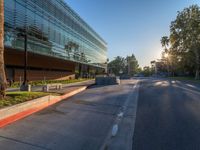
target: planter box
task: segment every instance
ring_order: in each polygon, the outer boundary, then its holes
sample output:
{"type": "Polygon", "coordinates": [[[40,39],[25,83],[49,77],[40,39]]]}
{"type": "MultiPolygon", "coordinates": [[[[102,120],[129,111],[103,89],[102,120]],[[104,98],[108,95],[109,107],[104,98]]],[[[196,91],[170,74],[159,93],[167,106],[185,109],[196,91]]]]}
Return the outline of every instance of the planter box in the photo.
{"type": "Polygon", "coordinates": [[[47,107],[56,103],[72,96],[80,92],[84,91],[87,87],[88,86],[83,86],[79,88],[78,88],[67,93],[63,95],[59,96],[54,96],[50,95],[39,98],[25,102],[11,106],[0,109],[0,128],[6,125],[23,118],[30,115],[47,107]]]}

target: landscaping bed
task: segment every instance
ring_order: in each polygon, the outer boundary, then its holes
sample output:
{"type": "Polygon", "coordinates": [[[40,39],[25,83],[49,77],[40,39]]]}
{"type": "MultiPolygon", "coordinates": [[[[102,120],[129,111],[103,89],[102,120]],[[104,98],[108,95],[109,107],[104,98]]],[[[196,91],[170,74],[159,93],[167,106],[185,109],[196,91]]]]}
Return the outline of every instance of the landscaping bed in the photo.
{"type": "MultiPolygon", "coordinates": [[[[28,83],[32,86],[38,86],[48,84],[55,83],[59,83],[66,84],[80,82],[90,80],[92,79],[90,79],[86,78],[88,79],[81,78],[79,79],[65,80],[53,80],[39,81],[31,81],[28,83]]],[[[20,84],[19,82],[15,82],[9,87],[13,88],[17,88],[21,85],[20,84]]]]}
{"type": "MultiPolygon", "coordinates": [[[[6,97],[4,99],[0,100],[0,109],[7,106],[10,106],[25,102],[31,100],[45,96],[50,95],[50,94],[56,96],[61,95],[57,93],[35,92],[27,92],[17,91],[15,92],[6,92],[6,97]]],[[[33,81],[28,83],[32,85],[33,86],[38,86],[48,84],[55,83],[59,83],[66,84],[80,82],[91,80],[92,79],[87,79],[79,78],[81,79],[65,80],[48,80],[44,82],[45,81],[33,81]]],[[[18,88],[20,84],[19,82],[15,82],[11,87],[16,88],[18,88]]]]}
{"type": "Polygon", "coordinates": [[[39,92],[6,92],[6,96],[5,99],[0,100],[0,108],[3,108],[4,107],[13,105],[28,101],[34,99],[48,95],[49,95],[49,93],[39,92]]]}

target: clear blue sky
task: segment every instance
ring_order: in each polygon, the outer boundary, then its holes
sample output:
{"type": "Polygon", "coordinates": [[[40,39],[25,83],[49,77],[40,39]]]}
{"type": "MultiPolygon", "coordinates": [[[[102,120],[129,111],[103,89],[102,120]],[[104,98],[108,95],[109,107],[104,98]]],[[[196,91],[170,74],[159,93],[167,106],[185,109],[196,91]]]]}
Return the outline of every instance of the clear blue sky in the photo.
{"type": "Polygon", "coordinates": [[[161,37],[169,34],[169,26],[171,21],[175,19],[177,12],[190,5],[195,4],[200,5],[200,0],[65,0],[69,6],[79,14],[93,29],[103,37],[108,44],[108,56],[110,60],[117,56],[125,56],[130,55],[134,53],[139,62],[140,66],[142,67],[146,65],[149,65],[151,60],[159,59],[162,50],[160,42],[161,37]]]}

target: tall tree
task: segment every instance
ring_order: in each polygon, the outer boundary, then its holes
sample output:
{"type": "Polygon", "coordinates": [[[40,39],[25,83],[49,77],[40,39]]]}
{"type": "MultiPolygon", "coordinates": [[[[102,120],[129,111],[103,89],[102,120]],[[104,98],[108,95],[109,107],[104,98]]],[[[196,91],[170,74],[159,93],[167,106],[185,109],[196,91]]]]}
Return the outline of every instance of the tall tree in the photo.
{"type": "Polygon", "coordinates": [[[170,32],[170,42],[173,50],[180,54],[181,58],[187,54],[194,54],[190,56],[195,56],[189,61],[195,61],[195,79],[199,79],[200,67],[200,9],[198,5],[193,5],[188,8],[185,8],[183,11],[179,12],[175,20],[171,23],[170,32]]]}
{"type": "Polygon", "coordinates": [[[142,71],[145,77],[146,76],[151,76],[153,74],[153,70],[148,66],[144,66],[146,67],[143,67],[143,71],[142,71]]]}
{"type": "Polygon", "coordinates": [[[108,68],[110,73],[114,73],[116,75],[120,75],[121,73],[125,73],[126,71],[126,62],[124,58],[119,56],[118,55],[115,59],[110,62],[109,61],[108,68]]]}
{"type": "Polygon", "coordinates": [[[161,43],[164,48],[165,48],[165,52],[167,52],[167,48],[169,44],[169,40],[168,36],[163,36],[161,39],[161,43]]]}
{"type": "Polygon", "coordinates": [[[114,73],[116,75],[122,75],[120,74],[126,75],[130,75],[130,76],[134,75],[134,74],[139,72],[139,65],[137,60],[134,54],[130,55],[132,56],[127,56],[126,58],[119,56],[118,56],[113,60],[110,62],[109,61],[108,67],[109,73],[114,73]]]}
{"type": "Polygon", "coordinates": [[[128,56],[126,57],[127,65],[127,71],[128,75],[131,75],[132,76],[138,72],[139,65],[137,60],[134,54],[130,55],[132,56],[128,56]]]}
{"type": "Polygon", "coordinates": [[[162,54],[162,61],[163,59],[167,67],[168,73],[168,77],[170,74],[170,62],[169,58],[170,60],[169,55],[169,50],[168,45],[169,47],[169,41],[170,41],[168,37],[169,36],[163,36],[161,39],[161,44],[163,48],[164,46],[164,52],[162,54]]]}
{"type": "Polygon", "coordinates": [[[0,0],[0,99],[1,99],[5,97],[6,81],[4,61],[4,0],[0,0]]]}

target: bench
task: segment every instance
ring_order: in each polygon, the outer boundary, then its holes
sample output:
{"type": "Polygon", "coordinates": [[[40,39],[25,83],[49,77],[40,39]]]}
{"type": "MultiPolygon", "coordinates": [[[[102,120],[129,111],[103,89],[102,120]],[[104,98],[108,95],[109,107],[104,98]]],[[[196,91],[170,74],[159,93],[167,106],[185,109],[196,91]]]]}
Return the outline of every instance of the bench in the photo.
{"type": "Polygon", "coordinates": [[[51,89],[61,90],[62,88],[62,84],[60,83],[54,83],[52,84],[48,84],[43,87],[43,91],[46,92],[47,92],[51,89]]]}

